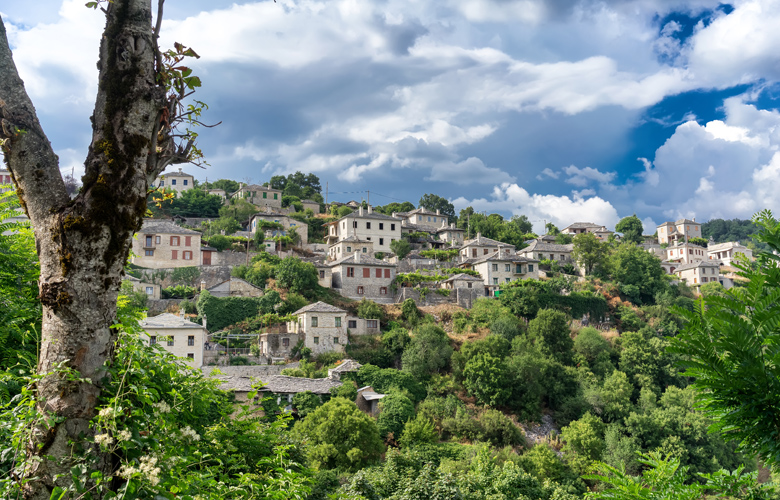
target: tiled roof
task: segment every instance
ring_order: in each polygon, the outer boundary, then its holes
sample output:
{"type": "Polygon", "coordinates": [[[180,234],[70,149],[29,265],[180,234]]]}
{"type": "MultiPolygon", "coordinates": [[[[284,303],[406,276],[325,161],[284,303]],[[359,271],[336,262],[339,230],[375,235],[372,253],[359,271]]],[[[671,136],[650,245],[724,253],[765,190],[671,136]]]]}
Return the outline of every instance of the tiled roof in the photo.
{"type": "Polygon", "coordinates": [[[545,243],[538,240],[533,240],[528,247],[526,247],[518,251],[518,253],[524,253],[536,251],[547,252],[571,252],[573,249],[573,244],[559,244],[545,243]]]}
{"type": "Polygon", "coordinates": [[[294,312],[293,314],[297,315],[309,312],[318,312],[339,313],[343,313],[347,312],[339,308],[323,302],[319,300],[318,302],[308,305],[294,312]]]}
{"type": "MultiPolygon", "coordinates": [[[[357,264],[362,265],[372,265],[379,266],[396,267],[395,264],[391,264],[387,262],[369,256],[365,254],[361,254],[359,260],[357,264]]],[[[351,254],[334,261],[329,265],[332,267],[339,265],[349,263],[354,263],[355,254],[351,254]]]]}
{"type": "Polygon", "coordinates": [[[444,283],[458,281],[477,281],[481,282],[482,280],[481,278],[467,274],[463,273],[458,274],[454,275],[447,279],[443,281],[444,283]]]}
{"type": "Polygon", "coordinates": [[[307,391],[317,394],[329,394],[331,388],[338,387],[344,384],[339,381],[327,378],[315,379],[304,378],[281,375],[270,375],[262,381],[266,384],[259,391],[275,393],[299,393],[307,391]]]}
{"type": "Polygon", "coordinates": [[[473,245],[478,246],[495,246],[514,247],[514,245],[497,241],[490,238],[485,237],[481,235],[477,235],[475,238],[465,241],[461,248],[473,245]]]}
{"type": "Polygon", "coordinates": [[[177,315],[168,313],[164,313],[157,316],[146,318],[139,323],[142,328],[185,328],[202,329],[203,326],[185,319],[177,315]]]}
{"type": "Polygon", "coordinates": [[[146,233],[151,232],[165,234],[176,234],[197,235],[201,235],[201,233],[193,230],[184,228],[166,220],[154,219],[144,219],[142,227],[139,232],[144,232],[146,233]]]}

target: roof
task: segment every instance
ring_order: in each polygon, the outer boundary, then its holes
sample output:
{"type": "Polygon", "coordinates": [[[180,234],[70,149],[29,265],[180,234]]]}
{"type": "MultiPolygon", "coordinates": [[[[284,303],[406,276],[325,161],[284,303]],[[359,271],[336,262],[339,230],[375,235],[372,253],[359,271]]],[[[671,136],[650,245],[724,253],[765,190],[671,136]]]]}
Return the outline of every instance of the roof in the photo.
{"type": "Polygon", "coordinates": [[[359,370],[362,366],[361,364],[351,359],[347,359],[342,361],[339,365],[334,368],[328,370],[329,375],[334,372],[340,373],[351,372],[359,370]]]}
{"type": "Polygon", "coordinates": [[[211,287],[207,288],[208,291],[214,290],[216,288],[226,283],[233,282],[240,282],[247,285],[257,289],[262,291],[262,289],[240,278],[234,277],[229,278],[231,279],[225,280],[211,287]]]}
{"type": "Polygon", "coordinates": [[[318,312],[339,313],[343,313],[347,312],[339,308],[323,302],[319,300],[318,302],[308,305],[294,312],[293,314],[297,315],[309,312],[318,312]]]}
{"type": "Polygon", "coordinates": [[[513,245],[488,238],[478,234],[475,238],[468,240],[464,242],[461,248],[466,247],[471,245],[482,246],[498,246],[515,247],[513,245]]]}
{"type": "Polygon", "coordinates": [[[536,251],[549,252],[571,252],[573,249],[573,244],[561,244],[545,243],[537,239],[532,241],[529,246],[522,249],[517,252],[520,253],[524,253],[536,251]]]}
{"type": "Polygon", "coordinates": [[[306,204],[315,204],[319,205],[320,203],[316,201],[308,199],[303,199],[305,200],[300,200],[301,203],[306,204]]]}
{"type": "Polygon", "coordinates": [[[572,224],[563,229],[565,230],[568,229],[576,229],[597,228],[601,228],[605,227],[605,226],[588,222],[576,222],[572,224]]]}
{"type": "Polygon", "coordinates": [[[743,245],[738,241],[734,242],[729,242],[713,244],[709,244],[707,248],[708,251],[717,251],[729,249],[737,247],[748,248],[744,245],[743,245]]]}
{"type": "MultiPolygon", "coordinates": [[[[359,258],[359,262],[355,264],[366,265],[380,266],[391,267],[396,267],[396,265],[369,256],[365,254],[361,254],[359,258]]],[[[341,258],[330,263],[330,267],[332,267],[343,264],[351,263],[355,263],[355,257],[353,253],[349,255],[341,258]]]]}
{"type": "Polygon", "coordinates": [[[358,389],[358,395],[363,397],[367,401],[378,400],[384,398],[385,394],[378,393],[370,386],[366,386],[358,389]]]}
{"type": "Polygon", "coordinates": [[[227,391],[248,392],[253,390],[252,386],[260,381],[255,378],[246,376],[215,376],[214,378],[220,381],[220,389],[227,391]]]}
{"type": "Polygon", "coordinates": [[[532,262],[538,262],[538,260],[531,258],[514,254],[507,256],[506,254],[503,256],[499,255],[499,250],[486,255],[469,260],[471,265],[477,264],[489,261],[502,261],[515,263],[532,262]]]}
{"type": "Polygon", "coordinates": [[[196,235],[201,236],[200,232],[184,228],[173,223],[167,220],[155,219],[144,219],[142,226],[139,232],[152,232],[166,234],[177,234],[196,235]]]}
{"type": "Polygon", "coordinates": [[[177,315],[169,313],[164,313],[157,316],[146,318],[139,323],[141,327],[145,329],[164,328],[176,328],[199,329],[203,329],[203,326],[185,319],[177,315]]]}
{"type": "Polygon", "coordinates": [[[686,264],[684,264],[679,267],[675,269],[675,272],[683,271],[700,267],[714,267],[719,268],[720,266],[717,261],[707,260],[701,260],[703,261],[698,261],[686,264]]]}
{"type": "Polygon", "coordinates": [[[352,218],[374,219],[387,220],[399,223],[400,225],[400,220],[383,214],[372,211],[371,213],[368,213],[367,209],[364,209],[361,216],[358,210],[357,210],[339,219],[339,221],[352,218]]]}
{"type": "Polygon", "coordinates": [[[284,375],[271,375],[264,378],[265,387],[260,388],[260,391],[276,393],[298,393],[308,391],[317,394],[330,394],[330,389],[344,385],[341,381],[326,378],[314,379],[286,376],[284,375]]]}
{"type": "Polygon", "coordinates": [[[465,232],[465,230],[460,228],[447,226],[445,226],[436,230],[437,233],[449,231],[454,231],[465,232]]]}
{"type": "Polygon", "coordinates": [[[178,170],[180,171],[170,172],[165,172],[161,173],[158,177],[173,176],[186,176],[195,178],[194,177],[194,176],[185,172],[181,171],[181,169],[178,170]]]}
{"type": "Polygon", "coordinates": [[[237,192],[244,191],[269,191],[277,192],[281,193],[283,191],[260,185],[252,184],[247,185],[241,186],[237,192]]]}
{"type": "Polygon", "coordinates": [[[458,274],[454,275],[447,279],[443,281],[444,283],[458,281],[477,281],[482,282],[482,279],[478,277],[463,273],[458,274]]]}

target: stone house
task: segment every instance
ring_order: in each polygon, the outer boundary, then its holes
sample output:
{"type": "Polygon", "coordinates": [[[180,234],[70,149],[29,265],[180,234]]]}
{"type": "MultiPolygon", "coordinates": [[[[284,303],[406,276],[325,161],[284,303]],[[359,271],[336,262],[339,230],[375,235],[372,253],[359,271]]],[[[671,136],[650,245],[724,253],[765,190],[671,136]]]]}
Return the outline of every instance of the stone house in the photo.
{"type": "Polygon", "coordinates": [[[517,255],[528,258],[540,260],[546,259],[555,261],[560,264],[573,263],[571,255],[573,248],[573,244],[560,244],[543,242],[541,239],[535,239],[528,246],[518,251],[517,255]]]}
{"type": "Polygon", "coordinates": [[[418,208],[408,212],[393,212],[392,217],[401,220],[404,225],[411,225],[426,229],[430,231],[435,231],[442,227],[442,224],[448,224],[448,218],[446,215],[442,215],[438,209],[435,213],[423,208],[418,208]]]}
{"type": "Polygon", "coordinates": [[[184,172],[179,167],[178,172],[164,173],[157,177],[155,180],[154,186],[168,190],[173,190],[179,193],[194,188],[194,176],[184,172]]]}
{"type": "Polygon", "coordinates": [[[293,313],[297,317],[296,321],[287,322],[287,331],[300,336],[304,342],[304,347],[310,348],[314,355],[326,352],[343,352],[348,341],[347,330],[347,312],[339,308],[320,301],[301,308],[293,313]]]}
{"type": "Polygon", "coordinates": [[[151,300],[161,300],[161,285],[143,281],[130,275],[125,277],[123,281],[127,281],[131,283],[134,291],[144,293],[151,300]]]}
{"type": "Polygon", "coordinates": [[[360,410],[369,415],[375,417],[380,413],[379,403],[386,395],[378,393],[370,386],[366,386],[358,389],[358,395],[355,403],[360,410]]]}
{"type": "Polygon", "coordinates": [[[258,389],[260,393],[272,394],[276,396],[277,405],[284,406],[287,411],[292,410],[292,402],[293,398],[296,394],[309,391],[322,397],[330,395],[331,389],[339,387],[344,384],[340,380],[328,378],[313,379],[280,375],[271,375],[264,377],[262,381],[265,385],[258,389]]]}
{"type": "Polygon", "coordinates": [[[482,277],[482,283],[486,296],[495,296],[495,293],[502,285],[518,279],[538,279],[539,273],[538,260],[517,255],[505,256],[497,251],[489,255],[467,261],[461,264],[461,267],[479,272],[482,277]]]}
{"type": "MultiPolygon", "coordinates": [[[[292,218],[287,215],[272,211],[268,207],[267,209],[254,215],[250,218],[249,225],[249,229],[252,237],[258,229],[258,226],[262,226],[262,221],[281,224],[285,233],[294,232],[298,234],[301,246],[308,244],[308,224],[292,218]]],[[[265,235],[269,235],[270,234],[267,230],[265,235]]]]}
{"type": "Polygon", "coordinates": [[[356,300],[360,300],[364,298],[372,300],[378,303],[393,303],[393,297],[391,286],[396,275],[396,265],[355,252],[354,254],[335,261],[330,264],[332,271],[332,287],[343,296],[356,300]]]}
{"type": "Polygon", "coordinates": [[[242,198],[255,205],[261,207],[268,207],[278,209],[282,209],[282,191],[259,185],[254,184],[244,185],[242,184],[237,192],[232,194],[232,198],[242,198]]]}
{"type": "Polygon", "coordinates": [[[460,248],[459,256],[461,261],[468,259],[480,258],[499,250],[502,256],[513,256],[515,253],[515,246],[482,236],[481,233],[477,233],[476,237],[470,240],[466,240],[460,248]]]}
{"type": "Polygon", "coordinates": [[[227,194],[225,190],[223,189],[206,189],[205,192],[209,195],[213,195],[218,196],[224,201],[228,200],[227,199],[227,194]]]}
{"type": "Polygon", "coordinates": [[[356,251],[373,258],[374,255],[374,242],[369,240],[363,240],[353,235],[351,235],[343,239],[334,243],[328,247],[328,260],[337,260],[347,255],[353,255],[356,251]]]}
{"type": "Polygon", "coordinates": [[[270,358],[286,358],[291,356],[292,350],[303,336],[296,333],[291,333],[287,331],[286,325],[277,325],[265,329],[258,337],[258,346],[261,354],[270,358]]]}
{"type": "Polygon", "coordinates": [[[204,346],[207,339],[207,331],[205,326],[194,323],[180,316],[168,313],[144,319],[140,323],[149,339],[149,344],[157,344],[172,354],[185,359],[195,368],[203,367],[204,352],[204,346]]]}
{"type": "Polygon", "coordinates": [[[321,213],[320,208],[320,203],[312,200],[301,200],[301,203],[303,206],[304,211],[308,209],[311,209],[315,215],[321,213]]]}
{"type": "Polygon", "coordinates": [[[593,233],[599,240],[606,241],[613,232],[607,229],[606,226],[596,224],[589,222],[576,222],[561,230],[561,233],[574,236],[574,235],[586,233],[593,233]]]}
{"type": "Polygon", "coordinates": [[[657,227],[658,244],[671,244],[676,242],[687,241],[692,238],[702,238],[701,228],[701,224],[696,222],[695,219],[691,220],[683,218],[673,222],[668,221],[663,223],[657,227]]]}
{"type": "Polygon", "coordinates": [[[707,255],[707,249],[698,245],[692,244],[686,241],[679,241],[675,244],[670,244],[666,249],[666,259],[667,261],[687,264],[703,260],[708,260],[707,255]]]}
{"type": "Polygon", "coordinates": [[[219,297],[262,297],[264,293],[263,290],[242,279],[235,277],[231,277],[231,278],[211,287],[207,289],[212,296],[219,297]]]}
{"type": "Polygon", "coordinates": [[[464,242],[464,236],[465,230],[456,227],[454,223],[447,224],[446,219],[442,222],[442,226],[436,230],[436,234],[440,240],[444,242],[451,247],[461,247],[464,242]]]}
{"type": "Polygon", "coordinates": [[[139,266],[149,268],[168,268],[194,266],[202,266],[201,255],[201,233],[178,226],[169,221],[150,219],[145,219],[141,229],[133,240],[132,245],[133,256],[132,263],[139,266]]]}
{"type": "Polygon", "coordinates": [[[327,265],[321,262],[313,262],[313,263],[317,269],[318,277],[318,284],[325,288],[332,288],[332,269],[327,265]]]}
{"type": "Polygon", "coordinates": [[[479,277],[463,273],[460,273],[452,276],[449,278],[441,282],[440,287],[446,289],[452,290],[460,288],[469,289],[480,288],[483,283],[483,279],[479,277]]]}
{"type": "Polygon", "coordinates": [[[753,260],[753,255],[751,249],[741,244],[738,240],[737,242],[715,243],[710,243],[707,248],[707,255],[709,260],[716,260],[721,264],[727,266],[731,266],[735,258],[739,253],[751,261],[753,260]]]}
{"type": "Polygon", "coordinates": [[[683,264],[675,269],[673,273],[678,276],[680,280],[684,281],[690,286],[698,287],[709,282],[719,282],[720,267],[717,262],[706,260],[701,260],[683,264]]]}
{"type": "Polygon", "coordinates": [[[365,210],[361,205],[357,211],[345,216],[337,221],[328,224],[328,231],[325,242],[329,245],[353,236],[361,240],[367,240],[373,242],[374,252],[382,252],[387,253],[391,252],[390,243],[401,238],[401,221],[383,214],[375,213],[370,205],[365,210]]]}

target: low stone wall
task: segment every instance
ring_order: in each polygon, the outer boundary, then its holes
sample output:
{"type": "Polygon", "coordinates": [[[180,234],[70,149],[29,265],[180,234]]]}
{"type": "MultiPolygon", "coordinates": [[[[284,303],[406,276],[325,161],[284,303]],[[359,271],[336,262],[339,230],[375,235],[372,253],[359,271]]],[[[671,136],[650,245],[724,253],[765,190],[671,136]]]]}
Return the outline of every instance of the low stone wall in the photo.
{"type": "Polygon", "coordinates": [[[279,375],[284,368],[298,368],[298,361],[283,365],[258,365],[236,366],[203,366],[201,370],[207,377],[217,367],[224,376],[254,377],[262,379],[264,376],[273,375],[279,375]]]}
{"type": "Polygon", "coordinates": [[[221,252],[214,252],[212,255],[213,266],[233,266],[244,265],[248,262],[251,262],[252,258],[258,253],[250,251],[247,260],[247,256],[246,252],[237,252],[230,250],[225,250],[221,252]]]}
{"type": "Polygon", "coordinates": [[[417,260],[402,259],[401,261],[397,263],[397,268],[396,272],[399,274],[404,273],[408,273],[417,271],[422,270],[434,270],[437,268],[436,264],[427,264],[417,260]]]}
{"type": "Polygon", "coordinates": [[[170,305],[177,305],[181,303],[184,299],[167,299],[151,300],[151,299],[147,301],[148,315],[152,316],[160,314],[166,311],[170,305]]]}
{"type": "MultiPolygon", "coordinates": [[[[199,289],[201,280],[206,282],[206,288],[212,287],[229,279],[231,275],[231,266],[215,265],[211,266],[199,266],[200,274],[191,285],[199,289]]],[[[165,269],[146,269],[140,270],[142,274],[141,279],[160,285],[164,288],[174,285],[171,279],[173,268],[165,269]],[[160,275],[164,273],[164,278],[160,279],[160,275]]]]}
{"type": "Polygon", "coordinates": [[[448,296],[441,295],[435,291],[435,289],[429,288],[423,299],[418,288],[402,287],[395,292],[394,299],[396,303],[401,303],[405,300],[411,298],[419,306],[429,306],[443,304],[454,304],[467,309],[471,308],[475,300],[483,296],[484,291],[481,287],[472,289],[464,288],[457,288],[450,290],[448,296]]]}

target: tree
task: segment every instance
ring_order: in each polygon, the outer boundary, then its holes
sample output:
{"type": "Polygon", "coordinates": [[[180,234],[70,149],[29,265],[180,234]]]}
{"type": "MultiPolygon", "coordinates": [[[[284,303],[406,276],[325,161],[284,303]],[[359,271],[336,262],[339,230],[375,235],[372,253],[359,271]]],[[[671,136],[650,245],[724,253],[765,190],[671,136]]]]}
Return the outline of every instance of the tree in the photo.
{"type": "Polygon", "coordinates": [[[275,275],[278,285],[288,289],[292,292],[301,294],[305,296],[312,296],[316,291],[318,287],[318,273],[315,266],[308,262],[304,262],[295,257],[289,256],[282,260],[276,268],[275,275]]]}
{"type": "Polygon", "coordinates": [[[643,233],[643,224],[636,214],[632,214],[634,215],[622,218],[615,227],[615,231],[622,234],[622,241],[637,244],[642,243],[643,239],[642,237],[643,233]]]}
{"type": "Polygon", "coordinates": [[[571,337],[568,319],[564,313],[553,309],[543,309],[538,313],[536,318],[530,321],[528,327],[528,337],[533,340],[539,345],[542,352],[565,364],[569,364],[571,360],[574,343],[571,337]]]}
{"type": "Polygon", "coordinates": [[[403,394],[397,391],[392,391],[379,402],[380,412],[377,421],[377,425],[380,435],[384,437],[389,437],[391,433],[396,440],[400,436],[405,424],[415,416],[414,405],[410,399],[403,394]]]}
{"type": "Polygon", "coordinates": [[[420,327],[403,353],[402,358],[403,370],[409,372],[418,380],[427,380],[434,373],[438,372],[447,365],[452,354],[452,349],[449,344],[449,339],[445,331],[435,325],[427,324],[420,327]]]}
{"type": "Polygon", "coordinates": [[[633,244],[624,242],[619,245],[617,249],[610,257],[607,262],[611,278],[620,284],[620,291],[633,302],[640,304],[651,303],[657,293],[662,292],[668,285],[664,278],[664,272],[657,257],[644,250],[640,247],[633,244]]]}
{"type": "Polygon", "coordinates": [[[356,470],[378,460],[384,448],[377,426],[372,418],[359,410],[353,402],[337,396],[318,408],[296,424],[292,432],[308,442],[309,459],[316,468],[342,468],[350,470],[356,470]]]}
{"type": "Polygon", "coordinates": [[[230,194],[235,192],[239,190],[240,186],[238,182],[233,180],[225,179],[220,179],[213,182],[208,183],[207,189],[220,189],[224,190],[226,194],[230,194]]]}
{"type": "Polygon", "coordinates": [[[418,206],[432,212],[439,210],[440,214],[449,218],[455,219],[455,212],[454,205],[447,200],[447,199],[434,194],[424,194],[419,201],[418,206]]]}
{"type": "Polygon", "coordinates": [[[71,443],[94,450],[89,424],[105,380],[106,364],[112,357],[118,332],[113,327],[121,273],[127,259],[133,234],[139,229],[146,209],[147,188],[167,166],[196,159],[199,153],[189,130],[176,130],[185,119],[195,124],[203,106],[195,105],[194,114],[183,115],[187,96],[200,82],[179,64],[185,57],[198,55],[180,44],[164,55],[157,45],[162,16],[153,25],[150,0],[116,0],[105,5],[106,25],[100,45],[98,94],[92,118],[92,134],[81,191],[71,200],[60,172],[58,159],[44,132],[14,64],[4,26],[0,21],[0,136],[4,158],[35,232],[41,267],[39,285],[43,316],[38,372],[45,376],[37,382],[39,412],[48,412],[52,418],[41,419],[27,446],[30,454],[42,458],[27,469],[27,497],[49,499],[56,483],[68,484],[74,459],[71,443]],[[72,370],[73,376],[64,376],[59,368],[72,370]],[[176,143],[183,134],[185,143],[176,143]]]}
{"type": "Polygon", "coordinates": [[[546,229],[548,235],[556,236],[560,234],[560,230],[558,228],[554,223],[550,222],[545,225],[545,231],[546,229]]]}
{"type": "Polygon", "coordinates": [[[594,269],[600,266],[604,263],[608,253],[608,246],[600,241],[593,233],[586,232],[578,234],[573,238],[573,243],[572,258],[580,265],[585,268],[586,274],[591,274],[594,269]]]}
{"type": "Polygon", "coordinates": [[[480,353],[467,362],[463,370],[464,384],[470,395],[474,396],[482,404],[495,406],[505,404],[511,392],[508,382],[508,370],[506,364],[499,358],[484,353],[480,353]]]}
{"type": "Polygon", "coordinates": [[[219,216],[223,218],[230,217],[239,222],[245,222],[249,220],[251,216],[259,212],[257,207],[251,203],[243,199],[235,199],[234,197],[229,205],[222,206],[219,210],[219,216]]]}
{"type": "Polygon", "coordinates": [[[402,259],[411,252],[411,244],[407,240],[401,239],[391,241],[390,246],[391,249],[396,255],[399,259],[402,259]]]}

